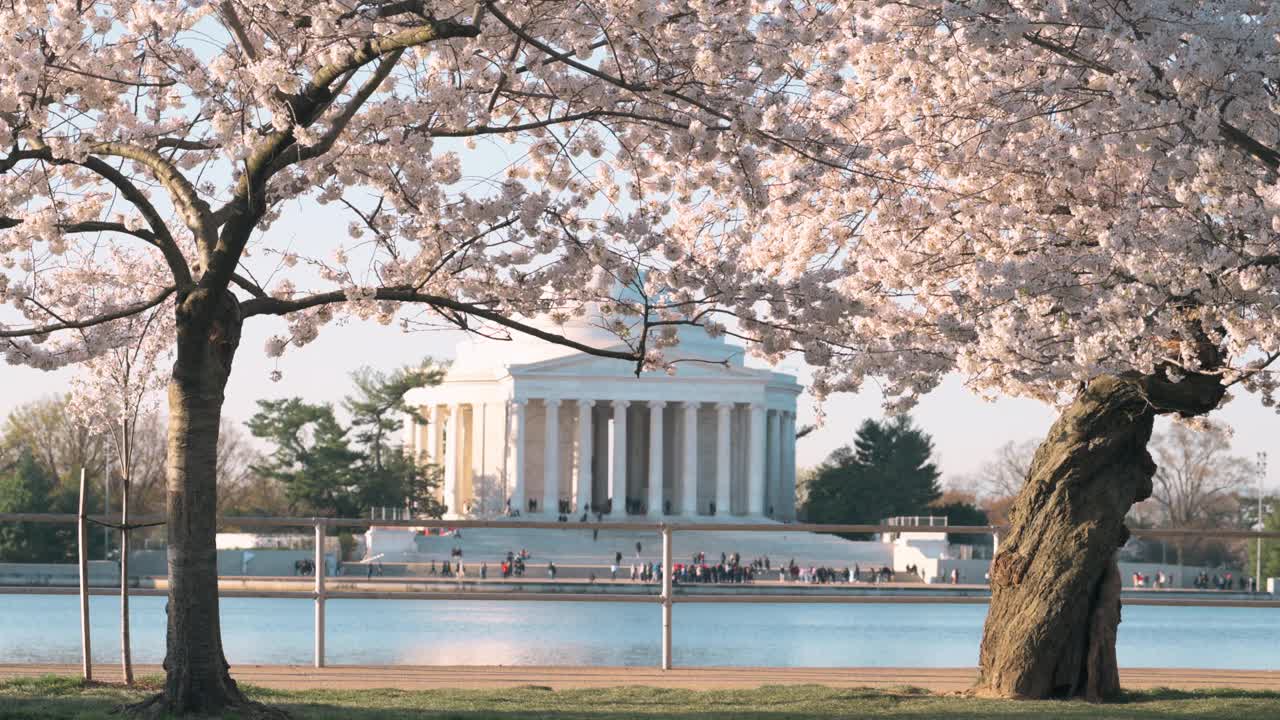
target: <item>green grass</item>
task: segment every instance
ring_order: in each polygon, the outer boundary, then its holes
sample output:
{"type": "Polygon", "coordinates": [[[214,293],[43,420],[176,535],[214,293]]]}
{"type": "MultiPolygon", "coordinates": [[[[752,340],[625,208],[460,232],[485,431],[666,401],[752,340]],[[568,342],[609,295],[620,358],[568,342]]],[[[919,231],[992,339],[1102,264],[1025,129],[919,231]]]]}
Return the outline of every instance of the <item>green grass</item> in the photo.
{"type": "MultiPolygon", "coordinates": [[[[252,687],[246,689],[254,699],[286,709],[297,719],[364,720],[406,718],[433,720],[531,720],[538,717],[571,720],[748,720],[890,718],[909,720],[939,718],[1012,719],[1073,718],[1142,720],[1156,718],[1280,720],[1280,693],[1228,690],[1181,691],[1159,690],[1127,693],[1121,701],[1101,706],[1077,702],[1018,702],[934,694],[918,689],[838,689],[819,686],[776,686],[750,690],[687,691],[635,687],[554,691],[533,687],[498,690],[439,690],[283,691],[252,687]]],[[[98,684],[85,685],[75,677],[50,676],[0,682],[0,718],[120,718],[110,712],[120,705],[140,699],[159,686],[160,678],[143,678],[141,690],[98,684]]]]}

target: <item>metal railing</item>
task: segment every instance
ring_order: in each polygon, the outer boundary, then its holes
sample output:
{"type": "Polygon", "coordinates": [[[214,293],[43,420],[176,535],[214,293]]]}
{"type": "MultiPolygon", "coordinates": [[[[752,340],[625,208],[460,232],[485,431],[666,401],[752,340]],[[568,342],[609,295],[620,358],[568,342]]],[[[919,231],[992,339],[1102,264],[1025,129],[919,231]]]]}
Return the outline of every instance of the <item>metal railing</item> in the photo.
{"type": "MultiPolygon", "coordinates": [[[[672,522],[585,522],[415,519],[411,520],[376,520],[343,518],[263,517],[219,517],[218,526],[255,527],[312,527],[314,534],[314,587],[311,591],[219,589],[220,597],[313,599],[314,605],[314,667],[325,667],[325,604],[328,599],[499,600],[526,602],[658,602],[662,609],[661,646],[661,669],[672,669],[672,608],[674,603],[882,603],[891,598],[853,594],[780,594],[752,592],[749,584],[731,594],[697,595],[675,593],[673,579],[673,535],[678,532],[819,533],[874,533],[937,532],[937,525],[890,525],[783,523],[763,524],[672,522]],[[511,528],[533,530],[600,530],[656,532],[662,539],[660,592],[656,593],[622,594],[605,592],[563,593],[427,591],[359,591],[326,589],[325,528],[376,527],[449,528],[511,528]]],[[[1280,531],[1170,528],[1166,529],[1132,528],[1131,536],[1155,538],[1205,537],[1240,539],[1280,539],[1280,531]]],[[[76,514],[28,513],[0,513],[0,523],[23,522],[65,524],[80,522],[76,514]]],[[[897,602],[923,603],[986,603],[987,597],[970,595],[959,597],[928,596],[892,599],[897,602]]],[[[996,526],[945,526],[948,534],[989,535],[996,537],[1007,528],[996,526]]],[[[1280,607],[1280,601],[1199,600],[1196,605],[1280,607]]],[[[0,594],[70,594],[75,589],[0,587],[0,594]]],[[[1128,604],[1162,605],[1191,604],[1183,600],[1127,599],[1128,604]]],[[[137,589],[129,593],[144,596],[167,596],[167,590],[137,589]]],[[[111,588],[88,589],[82,582],[81,595],[115,593],[111,588]]],[[[141,516],[132,520],[139,524],[163,522],[164,516],[141,516]]],[[[86,520],[99,523],[113,522],[107,515],[85,515],[86,520]]]]}

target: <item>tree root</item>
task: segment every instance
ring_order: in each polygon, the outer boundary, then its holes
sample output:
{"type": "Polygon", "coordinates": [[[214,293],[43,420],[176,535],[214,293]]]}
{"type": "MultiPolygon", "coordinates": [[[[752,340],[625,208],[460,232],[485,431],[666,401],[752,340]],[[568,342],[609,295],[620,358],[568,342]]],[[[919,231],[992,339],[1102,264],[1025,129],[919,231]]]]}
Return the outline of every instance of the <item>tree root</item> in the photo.
{"type": "MultiPolygon", "coordinates": [[[[172,708],[169,699],[161,692],[138,703],[118,707],[112,713],[132,718],[164,718],[189,716],[190,714],[176,711],[172,708]]],[[[292,720],[292,716],[281,708],[245,699],[245,700],[227,704],[215,717],[223,714],[245,720],[292,720]]],[[[201,717],[208,717],[208,714],[197,714],[201,717]]]]}

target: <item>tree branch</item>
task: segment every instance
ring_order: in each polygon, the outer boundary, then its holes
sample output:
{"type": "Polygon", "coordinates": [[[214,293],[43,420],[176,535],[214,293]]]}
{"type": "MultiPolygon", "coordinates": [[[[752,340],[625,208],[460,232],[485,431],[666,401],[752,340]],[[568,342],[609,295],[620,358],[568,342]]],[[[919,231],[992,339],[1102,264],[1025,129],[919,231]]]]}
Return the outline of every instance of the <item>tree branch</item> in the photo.
{"type": "MultiPolygon", "coordinates": [[[[100,158],[89,157],[79,162],[64,158],[54,157],[50,148],[43,144],[37,148],[25,150],[16,150],[0,162],[0,172],[6,172],[22,160],[40,160],[60,165],[71,164],[83,167],[95,173],[112,185],[142,214],[151,228],[153,236],[149,238],[132,231],[125,231],[150,243],[160,250],[171,273],[177,287],[189,287],[193,280],[185,259],[169,231],[166,223],[149,199],[128,177],[100,158]]],[[[22,222],[12,218],[2,218],[0,222],[0,229],[14,226],[22,222]]]]}
{"type": "Polygon", "coordinates": [[[282,131],[273,132],[263,140],[245,161],[245,168],[236,184],[233,198],[213,216],[225,221],[215,245],[210,253],[201,286],[213,291],[227,287],[252,230],[266,210],[265,188],[277,161],[295,142],[292,127],[306,127],[314,122],[334,96],[330,85],[345,75],[383,56],[440,40],[478,36],[479,28],[448,21],[430,21],[424,25],[411,28],[383,37],[369,39],[341,60],[319,68],[302,92],[288,100],[293,126],[282,131]]]}
{"type": "Polygon", "coordinates": [[[367,79],[331,124],[328,130],[318,143],[310,147],[297,149],[296,153],[283,153],[277,157],[268,170],[268,176],[273,175],[289,165],[318,157],[329,151],[355,115],[392,71],[404,52],[403,48],[384,56],[371,77],[367,79]]]}
{"type": "MultiPolygon", "coordinates": [[[[409,288],[378,288],[373,299],[379,300],[427,305],[439,311],[455,312],[483,319],[554,344],[565,346],[590,355],[634,362],[642,357],[634,351],[622,351],[599,348],[574,341],[562,336],[510,318],[503,314],[478,304],[463,302],[450,298],[422,293],[409,288]]],[[[348,298],[341,290],[288,300],[275,298],[256,298],[241,302],[241,315],[246,318],[257,315],[281,315],[319,306],[347,302],[348,298]]]]}
{"type": "Polygon", "coordinates": [[[80,320],[67,321],[45,326],[15,330],[0,329],[0,338],[9,338],[30,337],[70,329],[82,329],[129,317],[144,312],[161,304],[171,295],[175,292],[175,287],[169,286],[152,298],[111,312],[80,320]]]}

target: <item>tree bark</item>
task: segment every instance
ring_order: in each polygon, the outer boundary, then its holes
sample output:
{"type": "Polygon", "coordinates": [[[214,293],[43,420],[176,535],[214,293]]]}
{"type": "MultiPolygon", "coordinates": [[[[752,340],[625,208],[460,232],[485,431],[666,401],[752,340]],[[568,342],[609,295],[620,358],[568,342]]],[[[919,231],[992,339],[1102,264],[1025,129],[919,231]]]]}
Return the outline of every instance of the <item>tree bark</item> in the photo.
{"type": "Polygon", "coordinates": [[[1035,455],[1026,481],[1012,508],[1009,532],[1004,535],[991,569],[992,596],[980,652],[979,692],[1017,698],[1084,698],[1095,701],[1112,697],[1120,691],[1114,644],[1120,617],[1120,580],[1116,556],[1130,535],[1123,521],[1131,505],[1150,496],[1155,465],[1146,448],[1156,414],[1175,412],[1188,416],[1206,413],[1218,405],[1224,392],[1216,377],[1194,375],[1174,384],[1161,376],[1104,376],[1093,380],[1057,420],[1035,455]]]}
{"type": "Polygon", "coordinates": [[[146,714],[206,715],[231,710],[242,716],[286,716],[283,712],[250,702],[231,678],[221,643],[216,546],[216,453],[224,391],[240,336],[241,318],[235,298],[225,291],[220,297],[194,298],[179,303],[177,355],[168,387],[169,413],[167,460],[167,511],[169,586],[167,613],[166,679],[164,692],[132,708],[134,712],[146,714]],[[198,301],[215,303],[208,322],[199,322],[198,301]]]}

